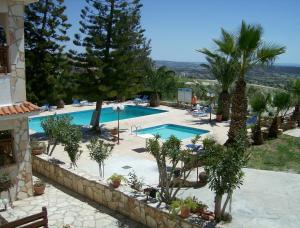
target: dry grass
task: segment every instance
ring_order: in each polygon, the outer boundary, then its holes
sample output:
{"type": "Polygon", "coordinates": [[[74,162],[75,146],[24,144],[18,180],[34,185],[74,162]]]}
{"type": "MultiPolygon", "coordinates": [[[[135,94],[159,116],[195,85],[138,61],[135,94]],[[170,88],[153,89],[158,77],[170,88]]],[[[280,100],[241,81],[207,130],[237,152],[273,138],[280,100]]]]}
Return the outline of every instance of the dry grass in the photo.
{"type": "Polygon", "coordinates": [[[285,135],[282,135],[277,139],[266,141],[264,145],[258,146],[253,146],[249,149],[251,152],[251,157],[248,164],[248,168],[253,168],[266,170],[283,171],[296,173],[300,173],[300,138],[297,138],[285,135]]]}

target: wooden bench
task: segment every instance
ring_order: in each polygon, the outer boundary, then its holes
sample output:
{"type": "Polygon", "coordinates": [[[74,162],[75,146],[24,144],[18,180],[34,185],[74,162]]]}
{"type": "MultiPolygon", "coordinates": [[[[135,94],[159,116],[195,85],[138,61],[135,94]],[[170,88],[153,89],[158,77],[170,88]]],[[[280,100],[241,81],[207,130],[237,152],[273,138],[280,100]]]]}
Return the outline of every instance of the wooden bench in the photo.
{"type": "Polygon", "coordinates": [[[3,228],[14,228],[18,227],[23,228],[34,228],[43,227],[48,228],[48,222],[47,211],[46,207],[42,207],[42,212],[26,217],[12,222],[7,223],[1,226],[0,227],[3,228]]]}

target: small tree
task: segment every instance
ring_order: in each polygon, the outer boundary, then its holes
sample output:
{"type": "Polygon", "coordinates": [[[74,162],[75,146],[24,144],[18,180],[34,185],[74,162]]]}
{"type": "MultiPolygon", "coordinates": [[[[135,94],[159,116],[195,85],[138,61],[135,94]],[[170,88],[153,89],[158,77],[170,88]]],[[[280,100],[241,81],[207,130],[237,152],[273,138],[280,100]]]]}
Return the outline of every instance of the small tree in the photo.
{"type": "Polygon", "coordinates": [[[271,138],[277,138],[278,134],[278,122],[280,122],[279,117],[280,112],[286,112],[290,108],[291,104],[291,95],[288,93],[284,91],[283,92],[279,92],[274,95],[272,101],[272,107],[274,107],[276,109],[274,115],[271,126],[270,125],[268,137],[269,136],[271,138]]]}
{"type": "Polygon", "coordinates": [[[102,140],[98,138],[93,138],[89,144],[88,143],[87,147],[90,153],[89,154],[92,160],[96,161],[98,163],[99,167],[99,172],[100,178],[104,178],[104,162],[111,154],[113,147],[111,144],[106,143],[102,140]]]}
{"type": "Polygon", "coordinates": [[[148,72],[146,80],[146,87],[148,87],[152,92],[150,99],[150,106],[156,107],[155,106],[160,106],[160,95],[162,92],[167,93],[173,90],[177,83],[176,80],[175,76],[175,72],[168,69],[164,66],[161,67],[157,69],[153,69],[148,72]]]}
{"type": "Polygon", "coordinates": [[[221,86],[221,90],[219,94],[218,101],[218,107],[217,114],[222,116],[222,120],[227,121],[230,116],[230,104],[231,96],[229,90],[231,86],[235,80],[237,75],[237,70],[236,61],[232,58],[227,58],[217,52],[212,52],[207,49],[203,49],[198,51],[206,55],[207,64],[201,64],[201,66],[208,70],[216,79],[221,86]]]}
{"type": "Polygon", "coordinates": [[[263,144],[263,138],[261,130],[261,119],[262,113],[266,111],[268,103],[270,96],[262,93],[257,93],[259,94],[255,94],[251,99],[250,102],[252,109],[252,110],[257,116],[257,120],[255,126],[254,125],[253,136],[254,143],[255,145],[259,145],[263,144]]]}
{"type": "Polygon", "coordinates": [[[82,153],[82,150],[80,150],[80,143],[82,136],[82,134],[80,129],[78,126],[70,125],[66,130],[65,132],[67,133],[63,141],[64,146],[64,150],[67,152],[71,162],[71,169],[73,166],[73,168],[77,167],[76,161],[77,162],[79,158],[82,153]]]}
{"type": "Polygon", "coordinates": [[[65,139],[69,132],[68,130],[70,127],[72,118],[69,116],[65,115],[61,116],[57,115],[53,115],[53,116],[48,117],[41,122],[41,125],[44,131],[46,136],[48,137],[48,144],[46,153],[50,156],[51,156],[55,148],[59,143],[63,143],[65,139]]]}
{"type": "MultiPolygon", "coordinates": [[[[172,136],[161,145],[160,140],[159,142],[160,136],[156,135],[153,139],[149,139],[146,144],[146,150],[154,156],[158,167],[159,175],[160,196],[162,201],[168,204],[175,200],[178,192],[182,186],[182,183],[186,182],[193,168],[190,165],[192,160],[199,160],[193,157],[190,150],[185,150],[181,149],[181,141],[174,136],[172,136]],[[179,177],[182,181],[181,180],[175,188],[174,183],[176,177],[175,172],[180,161],[182,161],[184,165],[183,166],[179,177]],[[168,172],[167,167],[171,166],[168,172]]],[[[196,144],[196,140],[193,140],[192,144],[196,144]]]]}
{"type": "Polygon", "coordinates": [[[229,147],[225,147],[216,143],[213,139],[204,140],[205,153],[204,164],[205,164],[204,168],[208,176],[209,188],[215,192],[215,217],[218,222],[223,219],[225,215],[226,209],[228,202],[232,199],[233,191],[238,188],[243,184],[243,179],[244,173],[241,169],[245,166],[249,156],[246,152],[246,146],[244,142],[247,141],[241,137],[243,136],[238,136],[233,144],[229,147]],[[222,206],[222,199],[225,194],[227,194],[225,201],[222,206]]]}
{"type": "Polygon", "coordinates": [[[292,84],[292,92],[294,96],[295,106],[293,114],[293,118],[298,122],[298,126],[300,126],[300,79],[295,80],[292,84]]]}

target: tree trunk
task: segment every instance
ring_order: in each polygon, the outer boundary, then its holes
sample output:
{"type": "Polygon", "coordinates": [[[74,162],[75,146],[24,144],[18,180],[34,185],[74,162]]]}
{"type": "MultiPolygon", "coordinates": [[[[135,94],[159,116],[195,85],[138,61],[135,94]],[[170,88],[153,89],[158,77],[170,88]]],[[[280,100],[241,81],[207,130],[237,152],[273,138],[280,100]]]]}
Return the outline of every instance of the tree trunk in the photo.
{"type": "Polygon", "coordinates": [[[222,200],[222,195],[220,195],[216,194],[215,199],[215,207],[214,211],[215,215],[215,218],[217,222],[221,220],[221,216],[222,216],[221,212],[222,200]]]}
{"type": "Polygon", "coordinates": [[[225,214],[227,205],[229,201],[229,199],[230,201],[232,197],[232,193],[228,193],[227,197],[223,206],[221,213],[221,216],[222,218],[225,214]]]}
{"type": "Polygon", "coordinates": [[[253,133],[253,137],[254,145],[262,145],[264,141],[263,138],[261,130],[261,118],[259,115],[257,122],[254,127],[253,133]]]}
{"type": "Polygon", "coordinates": [[[235,89],[233,93],[232,101],[231,116],[230,128],[228,134],[228,139],[226,143],[228,145],[232,144],[234,141],[236,136],[240,134],[242,134],[246,135],[246,130],[247,110],[248,102],[246,94],[246,83],[243,78],[241,79],[240,79],[236,82],[235,89]]]}
{"type": "Polygon", "coordinates": [[[275,116],[272,121],[272,123],[269,129],[268,137],[271,138],[277,138],[278,136],[278,127],[279,117],[277,116],[275,116]]]}
{"type": "Polygon", "coordinates": [[[92,129],[98,131],[100,131],[100,118],[102,107],[103,102],[104,101],[100,100],[96,102],[96,108],[94,112],[93,113],[91,121],[92,129]]]}
{"type": "Polygon", "coordinates": [[[152,107],[156,107],[160,105],[160,98],[158,93],[153,93],[150,97],[150,106],[152,107]]]}
{"type": "Polygon", "coordinates": [[[292,117],[298,124],[299,127],[300,125],[300,106],[298,103],[295,107],[292,117]]]}
{"type": "Polygon", "coordinates": [[[230,95],[228,91],[222,91],[219,96],[218,103],[218,112],[220,113],[216,113],[222,115],[222,120],[227,121],[229,119],[230,115],[230,95]]]}
{"type": "Polygon", "coordinates": [[[52,156],[53,153],[56,146],[57,146],[58,142],[57,143],[56,139],[51,150],[49,154],[49,156],[52,156]]]}

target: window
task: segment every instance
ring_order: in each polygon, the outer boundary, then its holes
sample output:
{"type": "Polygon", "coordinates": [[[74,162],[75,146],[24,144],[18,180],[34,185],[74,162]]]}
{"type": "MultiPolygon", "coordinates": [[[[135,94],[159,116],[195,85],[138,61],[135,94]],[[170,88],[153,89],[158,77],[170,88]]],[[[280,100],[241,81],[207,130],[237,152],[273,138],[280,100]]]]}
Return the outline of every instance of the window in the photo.
{"type": "Polygon", "coordinates": [[[6,130],[4,131],[0,131],[0,167],[8,165],[14,163],[15,159],[14,157],[13,146],[13,142],[12,131],[10,130],[6,130]]]}
{"type": "Polygon", "coordinates": [[[3,24],[4,23],[3,18],[3,14],[1,14],[0,17],[0,73],[5,73],[5,74],[9,72],[8,58],[9,56],[9,48],[7,42],[7,35],[5,29],[1,24],[3,24]]]}
{"type": "Polygon", "coordinates": [[[0,27],[0,46],[3,47],[7,46],[6,35],[5,29],[1,26],[0,27]]]}

